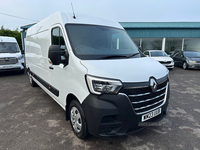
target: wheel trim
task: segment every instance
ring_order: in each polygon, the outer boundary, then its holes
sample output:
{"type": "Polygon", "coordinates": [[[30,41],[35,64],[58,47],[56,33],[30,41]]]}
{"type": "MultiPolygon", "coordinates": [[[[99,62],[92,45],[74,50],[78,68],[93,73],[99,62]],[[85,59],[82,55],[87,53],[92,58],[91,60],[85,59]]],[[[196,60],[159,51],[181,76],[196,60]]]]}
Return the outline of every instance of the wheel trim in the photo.
{"type": "Polygon", "coordinates": [[[75,131],[76,132],[78,133],[81,132],[82,126],[82,120],[79,110],[75,107],[72,107],[71,110],[70,114],[71,113],[70,117],[73,128],[75,131]]]}
{"type": "Polygon", "coordinates": [[[186,63],[183,63],[183,69],[186,69],[186,63]]]}

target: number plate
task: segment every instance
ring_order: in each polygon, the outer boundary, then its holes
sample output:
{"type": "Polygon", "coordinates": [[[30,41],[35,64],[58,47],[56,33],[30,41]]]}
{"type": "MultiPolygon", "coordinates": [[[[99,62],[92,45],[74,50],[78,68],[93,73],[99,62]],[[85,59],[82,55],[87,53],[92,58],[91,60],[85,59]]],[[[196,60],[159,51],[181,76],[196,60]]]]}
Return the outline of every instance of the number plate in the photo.
{"type": "Polygon", "coordinates": [[[153,111],[146,114],[142,115],[142,122],[143,122],[152,118],[160,114],[161,114],[161,108],[160,108],[158,109],[157,109],[153,111]]]}
{"type": "Polygon", "coordinates": [[[12,66],[3,66],[3,69],[8,69],[12,68],[12,66]]]}

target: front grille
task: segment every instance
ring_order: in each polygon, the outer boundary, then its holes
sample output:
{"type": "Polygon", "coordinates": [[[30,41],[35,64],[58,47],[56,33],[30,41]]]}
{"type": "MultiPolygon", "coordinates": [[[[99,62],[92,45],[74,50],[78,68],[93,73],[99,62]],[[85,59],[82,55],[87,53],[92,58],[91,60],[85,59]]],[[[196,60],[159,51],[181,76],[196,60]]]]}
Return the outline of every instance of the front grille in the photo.
{"type": "Polygon", "coordinates": [[[170,61],[165,61],[167,62],[162,61],[158,61],[162,64],[170,64],[172,62],[170,61]]]}
{"type": "Polygon", "coordinates": [[[154,92],[152,92],[150,85],[149,87],[149,82],[146,83],[146,86],[138,86],[126,87],[126,83],[125,86],[121,92],[122,93],[126,94],[129,98],[131,102],[135,112],[137,113],[135,114],[142,114],[150,111],[154,109],[163,105],[165,101],[166,91],[166,90],[168,86],[168,79],[166,76],[165,79],[161,81],[158,82],[157,90],[154,92]]]}
{"type": "Polygon", "coordinates": [[[0,58],[0,65],[9,65],[18,63],[18,59],[13,57],[9,57],[11,58],[0,58]]]}

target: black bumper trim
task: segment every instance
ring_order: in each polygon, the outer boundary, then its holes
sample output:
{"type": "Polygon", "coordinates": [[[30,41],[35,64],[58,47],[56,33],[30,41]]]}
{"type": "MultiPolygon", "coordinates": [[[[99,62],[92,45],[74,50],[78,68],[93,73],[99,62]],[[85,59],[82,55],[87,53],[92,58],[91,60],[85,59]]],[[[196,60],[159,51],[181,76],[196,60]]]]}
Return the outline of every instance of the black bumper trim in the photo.
{"type": "Polygon", "coordinates": [[[0,69],[0,73],[1,72],[14,71],[20,71],[25,69],[23,68],[22,70],[19,66],[19,68],[15,68],[5,69],[0,69]]]}
{"type": "MultiPolygon", "coordinates": [[[[134,111],[130,102],[126,96],[124,95],[114,95],[104,94],[99,96],[91,94],[83,101],[82,106],[86,117],[88,128],[89,133],[95,136],[102,137],[106,137],[119,136],[129,134],[140,130],[144,128],[146,127],[144,127],[138,126],[141,121],[141,116],[143,115],[137,115],[134,111]]],[[[161,107],[161,114],[153,118],[146,121],[147,122],[156,122],[162,119],[166,116],[167,106],[168,108],[168,102],[169,96],[167,96],[166,103],[162,106],[161,107]]]]}

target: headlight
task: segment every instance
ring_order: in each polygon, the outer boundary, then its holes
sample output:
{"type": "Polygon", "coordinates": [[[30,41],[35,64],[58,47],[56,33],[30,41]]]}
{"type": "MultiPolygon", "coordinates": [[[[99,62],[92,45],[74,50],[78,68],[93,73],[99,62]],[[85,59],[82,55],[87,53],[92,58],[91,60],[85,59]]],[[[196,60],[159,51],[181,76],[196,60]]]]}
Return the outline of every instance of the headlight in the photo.
{"type": "Polygon", "coordinates": [[[87,74],[86,79],[90,92],[94,94],[98,94],[99,95],[103,93],[116,94],[118,93],[122,86],[122,83],[120,81],[116,80],[108,79],[100,78],[88,75],[87,74]]]}
{"type": "Polygon", "coordinates": [[[189,63],[193,63],[194,64],[198,62],[192,60],[188,60],[189,63]]]}

